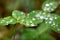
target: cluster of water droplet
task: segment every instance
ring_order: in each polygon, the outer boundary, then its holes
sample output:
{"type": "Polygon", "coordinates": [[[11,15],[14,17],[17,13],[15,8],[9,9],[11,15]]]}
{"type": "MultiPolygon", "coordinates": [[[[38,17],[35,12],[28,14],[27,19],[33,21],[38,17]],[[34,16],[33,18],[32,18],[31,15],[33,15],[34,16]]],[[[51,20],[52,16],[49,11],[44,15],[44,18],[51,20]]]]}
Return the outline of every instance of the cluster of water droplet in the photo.
{"type": "Polygon", "coordinates": [[[45,11],[49,12],[53,11],[57,8],[58,4],[56,1],[49,1],[51,0],[47,1],[42,5],[42,9],[45,11]]]}
{"type": "Polygon", "coordinates": [[[26,25],[27,26],[37,26],[37,24],[42,22],[43,21],[43,17],[41,13],[38,12],[40,11],[32,11],[32,12],[28,14],[24,20],[21,20],[21,23],[26,25]]]}
{"type": "Polygon", "coordinates": [[[59,23],[60,17],[59,19],[58,15],[51,14],[53,15],[50,14],[49,13],[45,19],[45,24],[51,27],[53,30],[60,31],[60,26],[59,28],[60,21],[59,23]]]}

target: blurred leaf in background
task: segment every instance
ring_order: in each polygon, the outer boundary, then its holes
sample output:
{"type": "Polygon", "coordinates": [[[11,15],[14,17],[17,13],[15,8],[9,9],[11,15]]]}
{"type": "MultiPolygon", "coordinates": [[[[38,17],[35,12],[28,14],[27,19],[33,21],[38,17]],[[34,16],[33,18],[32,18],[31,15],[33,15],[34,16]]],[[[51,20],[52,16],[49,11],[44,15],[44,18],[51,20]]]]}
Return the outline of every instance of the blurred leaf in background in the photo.
{"type": "Polygon", "coordinates": [[[42,33],[42,34],[35,38],[35,40],[55,40],[53,37],[46,33],[42,33]]]}
{"type": "Polygon", "coordinates": [[[7,9],[12,10],[13,10],[24,7],[25,8],[29,11],[36,10],[36,9],[40,9],[41,7],[41,2],[42,4],[43,0],[10,0],[12,1],[7,0],[6,7],[7,9]]]}

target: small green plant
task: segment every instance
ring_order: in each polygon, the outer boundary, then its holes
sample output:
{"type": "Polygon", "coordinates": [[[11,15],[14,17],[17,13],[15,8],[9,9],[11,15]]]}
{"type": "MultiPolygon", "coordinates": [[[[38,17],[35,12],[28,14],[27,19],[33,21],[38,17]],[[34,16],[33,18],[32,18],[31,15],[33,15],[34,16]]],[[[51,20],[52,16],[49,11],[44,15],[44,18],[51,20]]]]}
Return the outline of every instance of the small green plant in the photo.
{"type": "MultiPolygon", "coordinates": [[[[23,12],[16,10],[15,9],[12,13],[12,16],[4,17],[5,18],[0,18],[0,25],[5,26],[6,25],[13,24],[13,25],[18,23],[26,26],[24,27],[26,28],[19,28],[18,31],[23,34],[20,35],[20,39],[18,40],[56,40],[48,34],[49,32],[48,31],[52,30],[56,32],[60,33],[60,16],[56,14],[51,14],[52,10],[53,11],[58,7],[59,3],[58,3],[54,0],[48,0],[44,2],[42,6],[42,10],[36,10],[29,13],[27,15],[23,12]],[[33,27],[38,27],[35,29],[33,29],[33,27]]],[[[17,30],[17,27],[16,28],[17,30]]],[[[5,40],[5,39],[4,38],[4,40],[5,40]]],[[[8,40],[8,39],[7,38],[7,40],[8,40]]]]}

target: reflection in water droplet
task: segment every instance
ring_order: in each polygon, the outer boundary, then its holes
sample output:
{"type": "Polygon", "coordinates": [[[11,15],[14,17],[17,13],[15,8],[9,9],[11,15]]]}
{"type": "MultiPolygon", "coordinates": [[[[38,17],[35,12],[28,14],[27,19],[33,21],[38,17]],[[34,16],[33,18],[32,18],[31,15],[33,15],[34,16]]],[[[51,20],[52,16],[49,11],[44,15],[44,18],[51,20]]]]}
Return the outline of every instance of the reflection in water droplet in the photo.
{"type": "Polygon", "coordinates": [[[8,22],[12,22],[14,20],[12,19],[8,22]]]}
{"type": "Polygon", "coordinates": [[[48,18],[45,18],[45,20],[48,20],[48,18]]]}
{"type": "Polygon", "coordinates": [[[51,17],[50,13],[49,15],[48,13],[47,17],[51,17]]]}
{"type": "Polygon", "coordinates": [[[50,5],[53,5],[53,3],[50,3],[50,5]]]}
{"type": "Polygon", "coordinates": [[[47,24],[49,22],[44,22],[47,24]]]}
{"type": "Polygon", "coordinates": [[[36,26],[33,24],[31,24],[31,26],[36,26]]]}
{"type": "Polygon", "coordinates": [[[29,22],[32,23],[32,21],[29,22]]]}
{"type": "Polygon", "coordinates": [[[32,18],[32,20],[37,20],[34,18],[32,18]]]}
{"type": "Polygon", "coordinates": [[[44,19],[44,17],[42,16],[40,16],[40,19],[44,19]]]}
{"type": "Polygon", "coordinates": [[[49,6],[49,4],[46,4],[46,6],[49,6]]]}
{"type": "Polygon", "coordinates": [[[53,18],[50,18],[50,20],[53,20],[53,18]]]}
{"type": "Polygon", "coordinates": [[[40,17],[40,14],[37,14],[36,17],[40,17]]]}

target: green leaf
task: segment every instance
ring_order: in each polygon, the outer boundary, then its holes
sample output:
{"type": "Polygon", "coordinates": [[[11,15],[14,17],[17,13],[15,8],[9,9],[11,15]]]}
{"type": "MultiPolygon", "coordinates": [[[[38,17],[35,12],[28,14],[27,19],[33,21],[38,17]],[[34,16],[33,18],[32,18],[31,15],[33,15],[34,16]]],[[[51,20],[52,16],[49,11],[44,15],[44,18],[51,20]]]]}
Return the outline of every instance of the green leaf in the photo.
{"type": "Polygon", "coordinates": [[[21,20],[20,23],[25,25],[28,26],[32,27],[33,26],[37,26],[37,24],[42,23],[45,18],[47,13],[42,11],[38,11],[40,10],[36,11],[33,11],[28,14],[25,19],[21,20]]]}
{"type": "Polygon", "coordinates": [[[4,26],[10,24],[15,24],[17,22],[16,19],[12,18],[14,17],[9,16],[7,17],[6,17],[0,20],[0,25],[4,26]]]}
{"type": "Polygon", "coordinates": [[[37,10],[38,11],[33,11],[28,14],[25,19],[20,20],[20,23],[28,27],[37,26],[37,24],[44,22],[43,21],[46,17],[48,13],[46,12],[41,11],[37,10]]]}
{"type": "Polygon", "coordinates": [[[7,20],[1,19],[0,20],[0,25],[4,26],[7,25],[9,24],[5,21],[7,20]]]}
{"type": "Polygon", "coordinates": [[[35,37],[36,39],[36,37],[38,34],[36,30],[32,29],[25,29],[24,34],[21,36],[20,40],[33,40],[35,37]]]}
{"type": "Polygon", "coordinates": [[[39,25],[37,29],[38,34],[41,34],[47,31],[49,28],[45,23],[43,23],[39,25]]]}
{"type": "Polygon", "coordinates": [[[27,18],[31,18],[30,19],[35,17],[36,13],[37,15],[39,11],[35,10],[36,11],[31,11],[28,15],[27,13],[27,18]]]}
{"type": "Polygon", "coordinates": [[[34,23],[36,21],[32,21],[32,19],[30,19],[26,18],[25,21],[25,26],[28,26],[26,27],[31,26],[32,27],[33,26],[37,26],[36,23],[38,22],[34,23]]]}
{"type": "MultiPolygon", "coordinates": [[[[25,19],[21,20],[20,23],[25,25],[28,26],[36,26],[40,21],[40,19],[35,18],[36,15],[38,11],[33,11],[31,12],[27,15],[25,19]]],[[[41,19],[41,21],[42,21],[42,20],[41,19]]]]}
{"type": "Polygon", "coordinates": [[[51,12],[55,10],[57,8],[58,4],[59,3],[54,0],[48,0],[44,2],[42,6],[43,11],[51,12]]]}
{"type": "Polygon", "coordinates": [[[45,20],[46,25],[47,25],[53,30],[60,33],[60,21],[59,23],[60,19],[60,16],[53,14],[52,14],[48,17],[47,15],[47,18],[45,20]]]}
{"type": "Polygon", "coordinates": [[[3,19],[6,20],[7,23],[10,24],[16,24],[17,22],[18,21],[14,18],[10,16],[6,17],[3,19]]]}
{"type": "Polygon", "coordinates": [[[12,15],[15,19],[20,20],[25,18],[25,13],[23,12],[17,11],[19,10],[14,10],[12,13],[12,15]]]}
{"type": "Polygon", "coordinates": [[[36,38],[34,39],[37,40],[55,40],[53,37],[46,33],[43,33],[36,38]]]}

